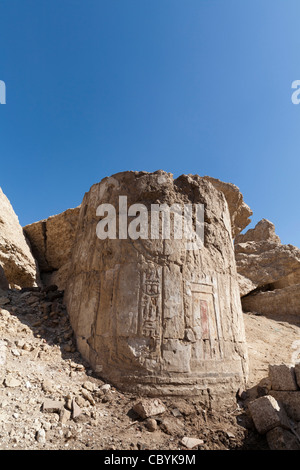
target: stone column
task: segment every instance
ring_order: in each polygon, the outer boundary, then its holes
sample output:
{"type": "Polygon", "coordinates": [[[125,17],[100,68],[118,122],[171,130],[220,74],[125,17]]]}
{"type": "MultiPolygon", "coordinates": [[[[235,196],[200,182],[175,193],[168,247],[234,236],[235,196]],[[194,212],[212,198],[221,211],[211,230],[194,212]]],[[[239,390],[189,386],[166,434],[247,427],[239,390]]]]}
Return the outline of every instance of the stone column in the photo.
{"type": "MultiPolygon", "coordinates": [[[[104,179],[99,184],[95,184],[85,196],[81,205],[71,264],[70,274],[65,291],[65,300],[80,351],[98,374],[122,389],[154,396],[163,395],[200,395],[221,397],[235,392],[245,381],[247,374],[247,354],[243,321],[235,263],[228,206],[223,194],[208,181],[196,175],[183,175],[174,180],[171,174],[160,171],[154,173],[138,172],[123,172],[104,179]],[[119,212],[120,196],[127,196],[127,209],[134,204],[143,204],[148,210],[150,227],[151,209],[153,204],[179,205],[200,204],[204,206],[204,246],[189,250],[186,239],[166,239],[147,239],[124,237],[124,230],[114,239],[99,239],[95,231],[101,218],[95,214],[100,204],[110,204],[116,208],[118,230],[120,221],[119,212]]],[[[128,217],[129,225],[135,217],[128,217]]]]}

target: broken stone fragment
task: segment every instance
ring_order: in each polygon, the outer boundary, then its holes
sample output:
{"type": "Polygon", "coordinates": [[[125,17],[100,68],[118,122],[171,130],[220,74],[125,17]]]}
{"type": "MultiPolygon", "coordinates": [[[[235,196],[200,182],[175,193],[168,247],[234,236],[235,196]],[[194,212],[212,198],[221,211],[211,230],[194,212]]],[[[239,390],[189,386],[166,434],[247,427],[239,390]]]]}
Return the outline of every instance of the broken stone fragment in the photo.
{"type": "Polygon", "coordinates": [[[41,443],[45,443],[46,441],[46,433],[44,429],[42,428],[40,429],[36,432],[36,438],[37,442],[41,443]]]}
{"type": "Polygon", "coordinates": [[[73,397],[71,407],[71,411],[72,419],[76,419],[81,413],[81,409],[76,402],[74,398],[73,397]]]}
{"type": "Polygon", "coordinates": [[[264,434],[277,426],[281,426],[287,429],[291,428],[290,427],[288,417],[282,405],[278,403],[276,399],[270,395],[266,395],[255,400],[249,403],[249,410],[255,426],[257,430],[260,434],[264,434]]]}
{"type": "Polygon", "coordinates": [[[158,427],[157,422],[155,419],[151,418],[147,418],[146,422],[145,423],[146,426],[149,431],[152,432],[156,431],[158,427]]]}
{"type": "Polygon", "coordinates": [[[93,382],[87,381],[83,383],[82,387],[87,390],[91,392],[93,392],[95,389],[95,384],[93,382]]]}
{"type": "Polygon", "coordinates": [[[183,437],[181,441],[182,444],[189,449],[192,449],[200,445],[204,444],[204,442],[202,439],[187,437],[183,437]]]}
{"type": "Polygon", "coordinates": [[[92,406],[96,405],[95,404],[95,402],[91,394],[91,393],[84,389],[82,389],[82,395],[85,399],[89,401],[92,406]]]}
{"type": "Polygon", "coordinates": [[[21,385],[21,381],[13,377],[6,377],[4,381],[4,385],[7,387],[13,388],[18,387],[21,385]]]}
{"type": "Polygon", "coordinates": [[[42,406],[42,410],[43,412],[56,413],[60,413],[60,412],[63,407],[63,402],[50,399],[46,398],[48,399],[45,399],[42,406]]]}
{"type": "Polygon", "coordinates": [[[162,402],[158,399],[143,399],[137,403],[133,406],[133,410],[142,418],[144,419],[160,414],[164,413],[166,410],[166,408],[162,402]]]}

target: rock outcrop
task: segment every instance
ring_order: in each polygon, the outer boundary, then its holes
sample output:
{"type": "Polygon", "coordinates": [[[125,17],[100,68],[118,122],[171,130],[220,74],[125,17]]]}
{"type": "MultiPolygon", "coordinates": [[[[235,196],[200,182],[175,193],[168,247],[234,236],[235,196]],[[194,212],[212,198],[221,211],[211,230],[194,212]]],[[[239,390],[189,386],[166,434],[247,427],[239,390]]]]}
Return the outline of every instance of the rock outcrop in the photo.
{"type": "Polygon", "coordinates": [[[205,176],[204,179],[208,180],[215,188],[224,193],[227,202],[231,220],[232,234],[233,239],[243,230],[248,226],[251,221],[248,217],[251,217],[253,213],[249,206],[244,202],[242,194],[237,186],[231,183],[227,183],[215,178],[209,176],[205,176]]]}
{"type": "MultiPolygon", "coordinates": [[[[225,196],[205,178],[189,175],[183,175],[174,180],[171,174],[159,171],[154,173],[140,172],[124,172],[105,178],[86,193],[82,202],[65,293],[65,300],[80,351],[96,372],[121,388],[143,392],[150,395],[171,394],[198,394],[207,396],[208,393],[227,397],[243,383],[247,374],[247,353],[231,233],[231,221],[225,196]],[[101,217],[95,214],[100,204],[110,204],[118,210],[120,196],[128,196],[128,207],[136,203],[143,204],[150,211],[151,204],[205,204],[204,233],[204,247],[196,250],[187,250],[185,239],[133,239],[129,237],[98,239],[96,229],[101,217]]],[[[117,228],[121,219],[117,216],[117,228]]]]}
{"type": "Polygon", "coordinates": [[[237,236],[235,240],[235,255],[243,306],[244,310],[276,315],[279,314],[300,314],[300,309],[299,295],[300,289],[300,249],[294,246],[281,244],[280,238],[276,235],[274,226],[270,221],[263,219],[252,229],[248,230],[245,234],[237,236]]]}
{"type": "Polygon", "coordinates": [[[79,207],[73,209],[69,209],[57,215],[52,216],[47,219],[33,223],[24,227],[24,231],[31,243],[32,249],[39,266],[42,280],[45,285],[56,284],[59,289],[64,289],[66,283],[73,244],[76,230],[79,212],[79,207]]]}
{"type": "Polygon", "coordinates": [[[8,199],[0,188],[0,262],[4,271],[6,279],[11,286],[26,287],[35,286],[39,282],[39,273],[37,265],[31,251],[30,245],[25,237],[17,216],[12,207],[8,199]]]}

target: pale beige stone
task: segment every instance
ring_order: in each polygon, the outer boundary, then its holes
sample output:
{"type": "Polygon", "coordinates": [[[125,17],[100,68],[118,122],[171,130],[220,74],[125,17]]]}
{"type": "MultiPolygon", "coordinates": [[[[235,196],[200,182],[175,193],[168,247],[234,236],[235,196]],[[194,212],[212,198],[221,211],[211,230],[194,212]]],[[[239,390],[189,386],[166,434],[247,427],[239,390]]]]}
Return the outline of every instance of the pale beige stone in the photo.
{"type": "Polygon", "coordinates": [[[231,221],[225,195],[206,179],[194,175],[184,175],[174,180],[171,174],[159,171],[154,173],[140,172],[125,172],[109,177],[94,185],[85,196],[81,205],[76,235],[65,293],[65,300],[80,351],[96,372],[111,383],[130,390],[140,390],[149,395],[168,394],[206,394],[208,388],[226,396],[229,391],[237,390],[247,375],[247,352],[231,232],[231,221]],[[100,218],[95,212],[101,203],[110,203],[118,210],[119,196],[128,196],[128,206],[140,202],[150,209],[151,204],[200,203],[205,205],[205,240],[204,247],[195,251],[186,250],[186,240],[134,240],[130,239],[100,240],[95,233],[100,218]]]}
{"type": "Polygon", "coordinates": [[[216,187],[215,188],[224,193],[227,202],[231,220],[232,237],[234,238],[244,229],[248,226],[251,221],[250,218],[253,214],[252,210],[250,209],[248,205],[244,202],[242,194],[237,186],[231,183],[224,182],[218,179],[208,176],[203,177],[216,187]]]}
{"type": "Polygon", "coordinates": [[[32,254],[30,245],[24,234],[18,218],[13,208],[8,199],[0,188],[0,262],[5,274],[7,280],[11,287],[26,287],[35,286],[40,283],[38,267],[36,262],[32,254]]]}
{"type": "Polygon", "coordinates": [[[242,298],[242,302],[243,310],[247,312],[259,312],[259,313],[283,320],[288,315],[293,315],[296,319],[300,313],[300,284],[296,284],[285,288],[268,291],[262,291],[251,294],[242,298]]]}
{"type": "MultiPolygon", "coordinates": [[[[244,234],[238,235],[235,239],[235,254],[241,297],[253,292],[255,296],[258,290],[269,290],[280,289],[300,284],[300,249],[291,245],[281,245],[280,238],[276,235],[274,224],[263,218],[254,228],[249,230],[244,234]]],[[[268,308],[267,302],[265,307],[268,308]]]]}
{"type": "Polygon", "coordinates": [[[200,445],[204,444],[204,441],[201,439],[189,437],[183,437],[181,441],[181,442],[186,448],[191,449],[192,449],[200,445]]]}
{"type": "Polygon", "coordinates": [[[69,268],[69,263],[73,246],[76,230],[79,212],[79,207],[67,210],[62,213],[52,216],[47,219],[33,223],[24,227],[24,231],[31,244],[33,252],[38,262],[42,279],[45,285],[56,284],[60,290],[64,290],[69,268]]]}
{"type": "Polygon", "coordinates": [[[142,400],[138,402],[133,406],[133,410],[142,418],[144,419],[164,413],[166,409],[165,405],[158,399],[142,399],[142,400]]]}

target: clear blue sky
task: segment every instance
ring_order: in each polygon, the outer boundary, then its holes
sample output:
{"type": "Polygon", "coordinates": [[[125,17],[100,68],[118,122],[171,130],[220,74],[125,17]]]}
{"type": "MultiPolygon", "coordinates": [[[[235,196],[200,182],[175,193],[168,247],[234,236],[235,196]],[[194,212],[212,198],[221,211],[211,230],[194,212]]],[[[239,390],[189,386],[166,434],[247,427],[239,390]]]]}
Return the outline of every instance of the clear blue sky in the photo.
{"type": "Polygon", "coordinates": [[[300,192],[300,107],[291,103],[291,82],[300,78],[300,1],[295,0],[0,0],[0,80],[5,81],[7,89],[7,105],[0,105],[0,152],[1,164],[0,185],[12,204],[23,226],[80,204],[85,192],[104,177],[123,170],[165,170],[177,176],[183,173],[208,175],[237,184],[254,213],[252,226],[262,218],[272,220],[283,242],[300,246],[299,196],[300,192]]]}

